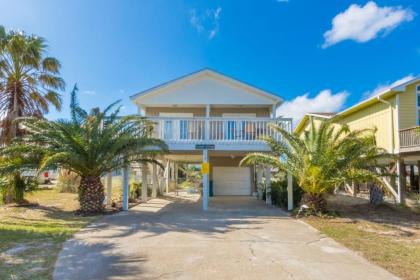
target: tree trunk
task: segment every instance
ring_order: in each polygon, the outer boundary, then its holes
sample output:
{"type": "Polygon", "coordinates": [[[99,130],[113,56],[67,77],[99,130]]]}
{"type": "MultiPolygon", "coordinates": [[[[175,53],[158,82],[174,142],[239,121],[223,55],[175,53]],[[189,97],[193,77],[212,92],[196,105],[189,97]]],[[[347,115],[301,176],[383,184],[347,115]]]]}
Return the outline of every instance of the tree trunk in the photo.
{"type": "Polygon", "coordinates": [[[24,193],[26,188],[26,184],[19,171],[13,175],[13,199],[16,203],[20,204],[25,202],[24,197],[24,193]]]}
{"type": "Polygon", "coordinates": [[[371,183],[368,184],[369,190],[369,199],[371,204],[376,205],[382,204],[384,200],[383,198],[384,196],[383,190],[375,184],[371,183]]]}
{"type": "Polygon", "coordinates": [[[318,213],[326,213],[327,211],[327,203],[322,194],[311,194],[305,193],[302,197],[301,202],[301,206],[306,204],[307,208],[306,210],[309,215],[315,215],[318,213]]]}
{"type": "Polygon", "coordinates": [[[24,179],[21,175],[20,172],[16,172],[9,175],[8,174],[7,183],[8,184],[6,187],[3,191],[3,194],[2,201],[7,204],[15,202],[15,203],[20,204],[25,203],[24,194],[26,190],[26,183],[24,179]]]}
{"type": "Polygon", "coordinates": [[[104,187],[101,181],[99,176],[92,176],[88,177],[82,177],[81,180],[79,190],[79,198],[80,208],[81,212],[86,213],[98,213],[104,211],[104,200],[105,196],[104,191],[104,187]]]}

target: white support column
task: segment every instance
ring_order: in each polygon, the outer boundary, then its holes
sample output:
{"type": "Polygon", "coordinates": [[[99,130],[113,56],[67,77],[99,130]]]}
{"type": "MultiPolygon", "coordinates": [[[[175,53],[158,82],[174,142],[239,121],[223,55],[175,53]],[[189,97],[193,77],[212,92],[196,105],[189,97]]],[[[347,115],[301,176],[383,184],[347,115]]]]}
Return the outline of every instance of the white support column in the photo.
{"type": "Polygon", "coordinates": [[[417,161],[417,166],[419,178],[418,183],[418,187],[417,185],[419,193],[420,193],[420,161],[417,161]]]}
{"type": "Polygon", "coordinates": [[[206,106],[206,113],[205,126],[205,130],[204,137],[205,135],[205,140],[209,140],[210,134],[210,123],[209,119],[210,115],[210,106],[208,103],[206,106]]]}
{"type": "Polygon", "coordinates": [[[277,118],[276,117],[276,113],[277,105],[273,104],[272,106],[271,117],[273,119],[277,118]]]}
{"type": "Polygon", "coordinates": [[[112,172],[109,172],[106,177],[106,205],[111,205],[112,201],[112,172]]]}
{"type": "Polygon", "coordinates": [[[148,166],[145,162],[141,164],[142,181],[141,184],[141,201],[143,202],[147,202],[147,200],[148,194],[147,196],[148,186],[148,166]]]}
{"type": "Polygon", "coordinates": [[[168,193],[169,191],[170,175],[170,163],[168,159],[166,163],[165,174],[165,192],[168,193]]]}
{"type": "Polygon", "coordinates": [[[258,165],[257,167],[256,165],[256,174],[257,192],[257,199],[261,200],[263,195],[263,179],[262,181],[263,175],[263,170],[262,166],[258,165]]]}
{"type": "Polygon", "coordinates": [[[162,195],[165,191],[166,181],[165,172],[161,170],[160,169],[159,176],[159,194],[162,195]]]}
{"type": "Polygon", "coordinates": [[[171,173],[170,179],[171,177],[171,181],[174,181],[175,177],[175,163],[173,162],[171,162],[171,169],[170,167],[171,172],[170,175],[171,173]]]}
{"type": "Polygon", "coordinates": [[[177,191],[178,189],[178,164],[176,163],[174,163],[174,175],[175,187],[177,191]]]}
{"type": "Polygon", "coordinates": [[[157,165],[158,164],[154,163],[152,165],[152,187],[153,185],[152,192],[152,198],[156,198],[157,196],[158,187],[159,187],[157,171],[157,165]]]}
{"type": "Polygon", "coordinates": [[[124,168],[123,169],[122,173],[123,181],[122,183],[123,187],[123,203],[122,207],[124,211],[127,211],[129,207],[129,168],[128,166],[124,168]]]}
{"type": "Polygon", "coordinates": [[[397,203],[401,204],[405,204],[405,190],[406,186],[405,169],[404,160],[400,159],[398,159],[397,162],[397,177],[398,175],[397,182],[397,192],[398,196],[397,199],[397,203]]]}
{"type": "MultiPolygon", "coordinates": [[[[206,211],[208,210],[208,206],[209,188],[209,175],[207,174],[203,174],[203,210],[206,211]]],[[[203,151],[203,163],[207,163],[208,161],[208,151],[209,150],[205,149],[203,151]]]]}
{"type": "Polygon", "coordinates": [[[268,205],[272,205],[271,194],[271,169],[270,167],[266,167],[265,170],[265,178],[266,196],[266,204],[268,205]]]}
{"type": "Polygon", "coordinates": [[[355,182],[353,180],[351,183],[351,190],[352,196],[356,197],[357,195],[357,186],[355,182]]]}
{"type": "Polygon", "coordinates": [[[287,175],[287,184],[288,202],[288,209],[289,211],[293,210],[294,205],[293,204],[293,178],[291,174],[289,172],[287,175]]]}

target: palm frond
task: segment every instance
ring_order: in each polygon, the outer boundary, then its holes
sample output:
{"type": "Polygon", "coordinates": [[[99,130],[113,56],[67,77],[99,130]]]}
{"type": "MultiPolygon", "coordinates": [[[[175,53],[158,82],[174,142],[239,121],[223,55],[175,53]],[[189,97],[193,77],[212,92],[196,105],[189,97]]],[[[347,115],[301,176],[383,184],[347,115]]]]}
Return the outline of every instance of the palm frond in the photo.
{"type": "Polygon", "coordinates": [[[383,172],[379,173],[372,171],[372,166],[378,166],[379,162],[390,158],[385,150],[376,147],[375,129],[350,130],[347,125],[342,125],[335,119],[316,124],[311,118],[309,128],[301,136],[290,132],[275,124],[269,126],[282,137],[267,137],[263,139],[271,149],[271,153],[251,153],[242,160],[241,164],[271,166],[276,168],[280,171],[292,174],[303,189],[310,194],[320,194],[332,189],[336,186],[350,181],[361,182],[371,181],[380,182],[380,176],[384,176],[383,172]]]}
{"type": "Polygon", "coordinates": [[[135,115],[118,118],[118,110],[112,111],[113,104],[104,111],[97,109],[92,110],[89,114],[78,105],[77,98],[77,88],[76,85],[71,95],[71,119],[52,121],[31,117],[19,118],[19,121],[28,133],[14,141],[13,145],[0,150],[0,156],[14,157],[12,155],[30,156],[33,152],[41,156],[37,169],[39,170],[58,165],[82,176],[100,176],[110,171],[119,169],[133,162],[158,162],[154,159],[160,154],[166,152],[167,148],[165,143],[158,139],[150,138],[150,134],[146,132],[149,122],[143,118],[135,115]]]}

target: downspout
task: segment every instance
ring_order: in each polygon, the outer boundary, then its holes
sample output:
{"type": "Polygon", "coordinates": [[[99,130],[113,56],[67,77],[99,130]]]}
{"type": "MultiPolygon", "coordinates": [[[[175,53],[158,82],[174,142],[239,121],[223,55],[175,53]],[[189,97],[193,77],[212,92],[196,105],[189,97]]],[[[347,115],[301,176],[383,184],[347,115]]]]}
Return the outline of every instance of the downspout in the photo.
{"type": "Polygon", "coordinates": [[[393,119],[392,106],[391,102],[387,101],[383,99],[378,95],[377,98],[378,101],[383,103],[389,106],[389,110],[390,110],[389,114],[390,128],[389,138],[390,144],[390,151],[393,155],[394,153],[394,138],[393,134],[394,128],[393,119]]]}
{"type": "Polygon", "coordinates": [[[400,114],[400,93],[397,93],[396,98],[396,125],[395,129],[397,134],[396,139],[397,142],[395,144],[396,153],[399,153],[400,151],[400,114]]]}

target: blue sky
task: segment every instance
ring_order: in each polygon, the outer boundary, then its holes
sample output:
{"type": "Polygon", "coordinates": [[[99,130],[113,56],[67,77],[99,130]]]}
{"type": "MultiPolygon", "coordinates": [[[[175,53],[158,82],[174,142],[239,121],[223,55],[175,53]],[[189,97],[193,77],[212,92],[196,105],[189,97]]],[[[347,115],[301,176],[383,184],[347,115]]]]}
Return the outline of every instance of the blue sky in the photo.
{"type": "Polygon", "coordinates": [[[88,0],[57,1],[49,0],[0,0],[0,23],[9,29],[19,29],[45,37],[48,41],[50,54],[62,62],[62,75],[67,84],[67,89],[63,96],[66,104],[62,112],[51,112],[49,118],[68,117],[68,93],[76,81],[79,85],[81,102],[84,107],[104,106],[118,99],[123,99],[124,113],[133,113],[137,110],[129,101],[129,95],[202,68],[209,67],[277,94],[289,101],[282,109],[282,113],[298,118],[306,111],[331,111],[338,110],[358,102],[373,92],[403,78],[420,74],[420,1],[411,0],[341,1],[309,0],[210,1],[152,0],[146,1],[88,0]]]}

